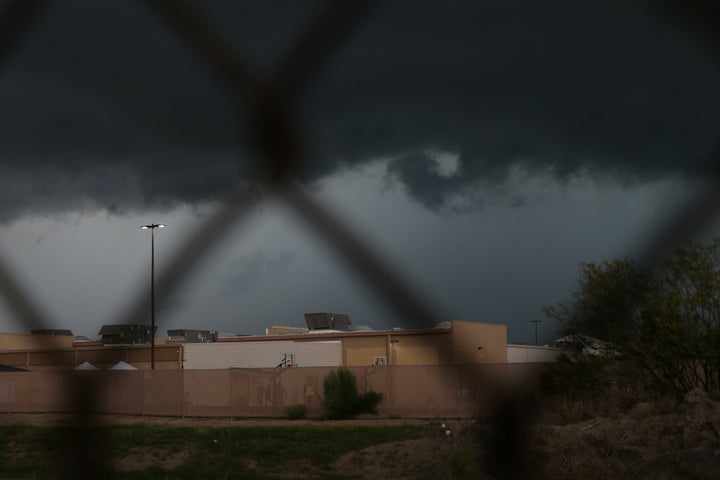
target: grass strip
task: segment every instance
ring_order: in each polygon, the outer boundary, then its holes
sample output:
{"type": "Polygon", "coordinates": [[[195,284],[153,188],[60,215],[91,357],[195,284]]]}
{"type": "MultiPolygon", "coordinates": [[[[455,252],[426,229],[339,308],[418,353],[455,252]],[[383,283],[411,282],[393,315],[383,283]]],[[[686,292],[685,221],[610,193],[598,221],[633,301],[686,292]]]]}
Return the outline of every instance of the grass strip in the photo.
{"type": "Polygon", "coordinates": [[[106,460],[102,464],[102,478],[131,479],[161,479],[234,478],[272,479],[307,478],[338,479],[332,472],[332,464],[345,453],[388,442],[419,438],[429,433],[429,427],[415,425],[393,426],[329,426],[320,424],[296,426],[176,427],[149,425],[119,425],[96,427],[89,432],[69,427],[12,425],[0,426],[0,478],[14,478],[23,479],[72,477],[73,461],[83,454],[99,455],[106,460]],[[99,442],[90,451],[84,451],[85,442],[99,442]]]}

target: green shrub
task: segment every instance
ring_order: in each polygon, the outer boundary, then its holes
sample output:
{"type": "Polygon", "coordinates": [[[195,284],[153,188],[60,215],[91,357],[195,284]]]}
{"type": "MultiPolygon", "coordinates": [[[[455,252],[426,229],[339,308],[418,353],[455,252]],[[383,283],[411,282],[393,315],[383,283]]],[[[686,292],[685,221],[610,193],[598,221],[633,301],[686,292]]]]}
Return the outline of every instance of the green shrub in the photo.
{"type": "Polygon", "coordinates": [[[304,419],[306,414],[306,408],[304,404],[294,404],[296,405],[291,405],[286,408],[286,413],[289,419],[294,420],[304,419]]]}
{"type": "Polygon", "coordinates": [[[356,379],[353,373],[348,370],[343,368],[331,370],[323,379],[323,389],[324,393],[322,403],[325,412],[325,416],[330,419],[336,419],[351,418],[355,416],[355,410],[358,398],[356,379]]]}
{"type": "Polygon", "coordinates": [[[382,398],[382,394],[377,392],[371,391],[361,395],[358,393],[356,377],[353,373],[344,368],[332,369],[323,379],[323,388],[324,392],[322,403],[326,418],[331,419],[342,419],[353,418],[360,413],[370,413],[377,414],[377,407],[382,398]]]}
{"type": "Polygon", "coordinates": [[[377,408],[383,397],[381,393],[370,390],[366,394],[359,395],[358,400],[357,407],[358,413],[369,413],[377,415],[377,408]]]}

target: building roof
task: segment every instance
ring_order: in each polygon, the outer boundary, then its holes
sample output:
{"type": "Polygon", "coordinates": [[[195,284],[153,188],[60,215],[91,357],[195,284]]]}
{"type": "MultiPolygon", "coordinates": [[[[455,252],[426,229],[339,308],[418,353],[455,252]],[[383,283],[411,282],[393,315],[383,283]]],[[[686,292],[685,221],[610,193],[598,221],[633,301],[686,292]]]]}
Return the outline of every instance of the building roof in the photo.
{"type": "Polygon", "coordinates": [[[242,342],[284,340],[312,340],[342,338],[368,337],[387,336],[418,335],[447,334],[451,333],[452,328],[431,328],[433,329],[411,330],[380,330],[340,331],[318,330],[297,334],[256,335],[239,337],[227,337],[219,338],[217,342],[242,342]]]}
{"type": "Polygon", "coordinates": [[[29,370],[17,367],[1,364],[0,365],[0,372],[29,372],[29,370]]]}

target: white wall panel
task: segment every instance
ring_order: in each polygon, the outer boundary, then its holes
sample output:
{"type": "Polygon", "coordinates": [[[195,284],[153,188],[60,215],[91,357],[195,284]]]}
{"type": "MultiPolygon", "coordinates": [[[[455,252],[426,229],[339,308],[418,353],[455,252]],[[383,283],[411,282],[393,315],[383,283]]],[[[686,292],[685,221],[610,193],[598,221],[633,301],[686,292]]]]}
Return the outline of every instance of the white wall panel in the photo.
{"type": "Polygon", "coordinates": [[[522,345],[507,345],[507,363],[536,363],[555,362],[562,353],[560,349],[549,347],[522,345]]]}
{"type": "Polygon", "coordinates": [[[340,341],[315,342],[269,341],[267,342],[246,342],[196,343],[184,345],[183,365],[184,369],[215,369],[238,368],[273,368],[278,366],[283,360],[285,353],[295,353],[296,362],[298,367],[311,366],[338,366],[342,364],[342,347],[340,341]]]}

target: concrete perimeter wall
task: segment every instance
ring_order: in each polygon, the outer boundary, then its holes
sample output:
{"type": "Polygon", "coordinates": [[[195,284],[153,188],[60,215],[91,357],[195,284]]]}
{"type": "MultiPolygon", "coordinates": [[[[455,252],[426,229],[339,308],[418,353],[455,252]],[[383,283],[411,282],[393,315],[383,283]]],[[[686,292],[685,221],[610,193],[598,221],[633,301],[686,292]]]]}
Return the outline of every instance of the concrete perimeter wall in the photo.
{"type": "MultiPolygon", "coordinates": [[[[76,409],[75,401],[90,402],[96,412],[114,414],[213,417],[281,417],[286,415],[286,406],[305,404],[308,417],[321,417],[322,379],[331,369],[327,367],[303,368],[188,370],[0,373],[0,412],[68,412],[76,409]]],[[[384,394],[379,410],[379,415],[413,418],[467,417],[481,412],[485,394],[496,395],[500,389],[530,389],[541,375],[544,366],[538,364],[363,367],[348,368],[355,374],[361,393],[370,389],[384,394]]]]}

